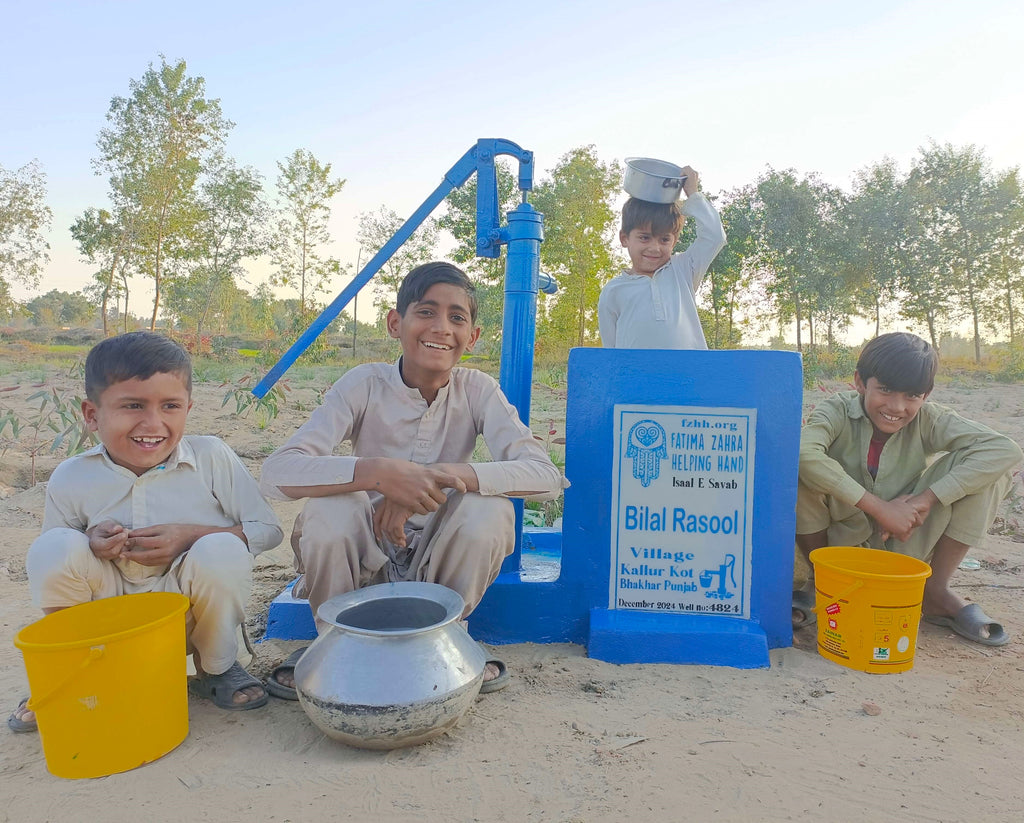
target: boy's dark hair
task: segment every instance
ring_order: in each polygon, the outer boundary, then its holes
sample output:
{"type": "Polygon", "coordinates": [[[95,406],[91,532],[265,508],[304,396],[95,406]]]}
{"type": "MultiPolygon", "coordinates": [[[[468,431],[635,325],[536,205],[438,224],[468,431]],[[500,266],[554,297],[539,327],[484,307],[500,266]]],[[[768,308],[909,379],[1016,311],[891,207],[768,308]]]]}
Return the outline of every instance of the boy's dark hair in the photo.
{"type": "Polygon", "coordinates": [[[878,336],[867,343],[861,351],[856,368],[862,382],[866,383],[872,376],[882,384],[896,391],[918,394],[926,394],[932,391],[939,362],[938,353],[930,344],[918,336],[908,333],[889,333],[878,336]]]}
{"type": "Polygon", "coordinates": [[[656,203],[640,200],[632,197],[623,205],[621,231],[627,235],[634,229],[648,227],[653,235],[669,234],[678,235],[682,228],[684,220],[677,202],[667,203],[656,203]]]}
{"type": "Polygon", "coordinates": [[[91,349],[85,362],[85,389],[88,399],[97,404],[101,395],[112,384],[126,380],[135,379],[145,380],[157,373],[173,373],[182,376],[190,395],[192,386],[192,367],[190,357],[183,347],[171,339],[155,333],[137,330],[103,340],[91,349]]]}
{"type": "Polygon", "coordinates": [[[398,313],[404,317],[406,311],[411,304],[422,300],[429,288],[439,283],[454,285],[466,291],[472,323],[476,320],[478,309],[475,286],[466,274],[456,266],[448,262],[436,261],[423,264],[412,269],[405,277],[398,291],[396,306],[398,313]]]}

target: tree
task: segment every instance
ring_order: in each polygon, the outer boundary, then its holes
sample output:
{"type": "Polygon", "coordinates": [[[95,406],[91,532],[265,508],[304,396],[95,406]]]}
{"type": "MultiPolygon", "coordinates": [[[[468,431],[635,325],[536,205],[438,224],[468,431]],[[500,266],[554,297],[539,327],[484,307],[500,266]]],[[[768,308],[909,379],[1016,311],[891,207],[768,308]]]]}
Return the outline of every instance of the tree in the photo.
{"type": "Polygon", "coordinates": [[[851,244],[853,239],[846,209],[848,198],[840,189],[816,181],[815,192],[818,205],[818,219],[808,240],[807,270],[805,286],[809,301],[808,319],[811,344],[815,343],[815,324],[824,324],[827,347],[834,348],[836,330],[846,330],[857,311],[856,295],[860,282],[858,270],[854,264],[851,244]]]}
{"type": "Polygon", "coordinates": [[[545,310],[538,320],[542,335],[563,347],[581,346],[588,340],[596,339],[598,333],[597,302],[603,284],[615,273],[616,260],[611,253],[616,216],[611,202],[618,195],[622,174],[619,163],[603,163],[598,160],[593,146],[583,146],[565,154],[552,171],[551,179],[540,184],[536,189],[533,201],[539,211],[545,215],[545,241],[541,245],[541,264],[558,279],[559,293],[552,298],[540,297],[545,310]]]}
{"type": "MultiPolygon", "coordinates": [[[[479,309],[477,323],[482,329],[480,342],[474,350],[479,353],[483,348],[480,344],[492,345],[500,339],[503,322],[504,278],[506,262],[506,247],[502,245],[498,258],[477,257],[477,179],[475,175],[465,184],[449,193],[445,200],[446,210],[437,220],[438,227],[449,232],[456,239],[456,245],[450,253],[451,258],[465,269],[476,285],[479,309]]],[[[521,199],[515,176],[501,160],[495,162],[499,219],[516,208],[521,199]]]]}
{"type": "Polygon", "coordinates": [[[843,262],[842,194],[813,175],[799,178],[793,168],[780,172],[770,169],[757,180],[753,193],[751,216],[755,238],[755,259],[765,282],[766,291],[773,298],[781,323],[795,318],[797,348],[802,350],[802,329],[806,320],[810,333],[810,343],[814,345],[814,322],[817,315],[824,315],[831,337],[831,329],[847,320],[852,309],[848,279],[849,273],[843,262]]]}
{"type": "MultiPolygon", "coordinates": [[[[389,309],[394,307],[395,297],[403,279],[410,270],[421,263],[434,259],[438,242],[438,227],[434,220],[428,217],[382,266],[373,279],[378,328],[382,328],[389,309]]],[[[360,213],[357,240],[367,259],[377,253],[393,236],[406,220],[382,205],[376,212],[360,213]]]]}
{"type": "Polygon", "coordinates": [[[1024,192],[1021,187],[1018,168],[1014,168],[1001,174],[994,180],[990,190],[994,222],[993,230],[988,239],[990,276],[990,287],[985,295],[983,311],[987,326],[993,334],[1006,330],[1011,345],[1018,344],[1018,328],[1019,304],[1024,292],[1024,192]]]}
{"type": "Polygon", "coordinates": [[[14,282],[34,287],[38,284],[43,266],[49,259],[48,252],[49,246],[42,233],[51,226],[52,212],[45,203],[46,190],[45,175],[35,160],[13,171],[8,171],[0,164],[0,310],[11,311],[13,304],[9,288],[14,282]]]}
{"type": "MultiPolygon", "coordinates": [[[[720,213],[727,238],[726,245],[713,260],[701,288],[707,295],[710,304],[708,323],[702,317],[702,324],[709,347],[713,349],[738,347],[741,336],[735,326],[743,295],[750,285],[749,262],[754,256],[755,240],[752,223],[752,207],[753,189],[749,186],[731,193],[720,213]]],[[[692,221],[688,221],[675,251],[683,251],[696,237],[692,221]]]]}
{"type": "Polygon", "coordinates": [[[924,204],[924,222],[932,241],[932,267],[946,271],[961,311],[971,317],[976,363],[981,359],[981,316],[985,293],[991,289],[995,262],[989,239],[998,233],[1000,207],[998,185],[992,178],[985,152],[972,145],[957,148],[949,144],[940,146],[933,141],[928,148],[922,148],[914,166],[927,195],[924,204]]]}
{"type": "Polygon", "coordinates": [[[95,283],[86,288],[99,306],[103,325],[104,336],[108,335],[109,301],[112,297],[116,300],[124,295],[127,315],[127,281],[131,275],[130,264],[135,238],[135,226],[127,212],[121,211],[116,217],[106,210],[89,207],[73,224],[70,230],[85,261],[100,268],[94,273],[95,283]],[[117,276],[121,276],[121,284],[116,281],[117,276]]]}
{"type": "Polygon", "coordinates": [[[154,279],[155,294],[150,329],[154,328],[160,305],[166,261],[182,253],[185,239],[200,218],[193,197],[195,184],[206,160],[218,151],[233,124],[222,117],[219,101],[205,98],[205,79],[187,76],[184,59],[170,66],[162,56],[159,68],[151,66],[139,81],[131,80],[129,97],[113,97],[107,116],[109,126],[101,130],[97,143],[101,154],[93,163],[98,174],[108,174],[115,213],[133,215],[132,255],[141,271],[154,279]]]}
{"type": "Polygon", "coordinates": [[[179,271],[168,280],[166,308],[179,322],[192,328],[199,339],[208,322],[216,313],[223,317],[231,312],[230,301],[240,295],[237,280],[243,276],[242,260],[262,254],[270,244],[265,229],[270,212],[262,197],[262,183],[259,173],[252,167],[238,168],[232,160],[218,157],[204,176],[196,202],[198,219],[184,246],[179,271]]]}
{"type": "Polygon", "coordinates": [[[852,197],[847,207],[849,224],[852,235],[852,261],[862,275],[856,297],[866,316],[869,312],[875,323],[875,336],[881,333],[881,316],[883,307],[896,299],[900,283],[905,282],[910,268],[913,249],[920,245],[920,229],[911,195],[914,189],[900,172],[894,160],[886,158],[861,171],[857,176],[852,197]]]}
{"type": "Polygon", "coordinates": [[[25,304],[25,308],[32,316],[34,325],[38,327],[67,327],[79,325],[92,319],[95,313],[95,305],[81,292],[72,293],[56,290],[52,290],[44,294],[31,299],[25,304]]]}
{"type": "Polygon", "coordinates": [[[327,291],[331,278],[339,274],[342,267],[336,258],[322,256],[321,248],[331,241],[327,226],[330,215],[330,200],[343,189],[345,180],[331,177],[331,163],[322,164],[307,150],[297,149],[282,163],[277,164],[280,173],[277,179],[279,217],[273,239],[271,259],[277,270],[271,279],[274,284],[297,289],[299,296],[299,315],[296,320],[304,326],[312,317],[316,295],[327,291]]]}

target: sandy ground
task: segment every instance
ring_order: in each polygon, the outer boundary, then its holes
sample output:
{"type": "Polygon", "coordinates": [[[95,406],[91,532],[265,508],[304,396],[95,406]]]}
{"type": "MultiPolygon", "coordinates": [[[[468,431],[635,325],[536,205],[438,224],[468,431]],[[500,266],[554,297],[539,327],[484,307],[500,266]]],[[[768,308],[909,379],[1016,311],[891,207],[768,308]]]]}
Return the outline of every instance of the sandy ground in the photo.
{"type": "MultiPolygon", "coordinates": [[[[426,745],[385,753],[352,749],[322,736],[297,704],[276,700],[256,712],[226,713],[203,701],[191,700],[189,736],[176,750],[142,769],[97,780],[65,780],[48,774],[38,736],[0,733],[0,774],[3,788],[0,821],[357,821],[608,821],[719,820],[1020,821],[1024,792],[1018,765],[1024,761],[1024,618],[1018,605],[1024,580],[1020,482],[989,539],[970,553],[981,562],[980,570],[957,572],[956,586],[1004,623],[1015,639],[1004,649],[981,648],[935,626],[922,626],[914,669],[904,674],[870,675],[839,667],[816,654],[814,628],[798,631],[792,648],[775,650],[770,669],[750,671],[700,666],[614,665],[587,658],[584,648],[572,645],[511,645],[500,650],[515,675],[507,690],[479,698],[454,731],[426,745]]],[[[28,482],[28,456],[17,443],[0,456],[0,683],[9,709],[28,691],[23,662],[11,639],[38,616],[29,604],[23,553],[41,524],[45,486],[28,482]]],[[[222,408],[223,386],[199,384],[189,430],[222,435],[256,472],[261,458],[307,416],[316,388],[294,393],[289,407],[264,430],[222,408]]],[[[938,388],[934,397],[1024,442],[1024,386],[951,383],[938,388]]],[[[257,558],[257,584],[251,606],[250,631],[259,636],[270,600],[292,576],[290,550],[284,545],[257,558]]],[[[0,407],[27,409],[31,375],[1,376],[0,407]]],[[[564,413],[564,394],[537,387],[534,419],[546,421],[564,413]]],[[[298,643],[261,643],[251,669],[263,675],[298,643]]],[[[48,375],[47,384],[74,391],[73,377],[48,375]]],[[[299,505],[277,507],[287,531],[299,505]]],[[[44,454],[38,461],[44,478],[57,460],[44,454]]],[[[806,393],[808,407],[834,387],[806,393]]]]}

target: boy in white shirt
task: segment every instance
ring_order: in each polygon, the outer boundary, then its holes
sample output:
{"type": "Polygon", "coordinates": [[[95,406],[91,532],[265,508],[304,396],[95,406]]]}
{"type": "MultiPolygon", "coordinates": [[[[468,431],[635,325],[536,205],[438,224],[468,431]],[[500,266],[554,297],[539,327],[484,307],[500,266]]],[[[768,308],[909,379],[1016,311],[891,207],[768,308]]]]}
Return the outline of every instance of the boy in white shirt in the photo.
{"type": "MultiPolygon", "coordinates": [[[[267,703],[264,687],[237,662],[237,633],[252,586],[252,556],[280,544],[283,534],[275,515],[261,495],[254,478],[230,448],[217,437],[183,434],[191,404],[192,368],[188,353],[174,341],[152,332],[132,332],[99,342],[89,353],[85,367],[86,398],[81,407],[88,428],[98,434],[100,446],[61,462],[48,481],[42,532],[27,551],[26,566],[33,603],[47,614],[78,604],[121,595],[145,592],[174,592],[186,595],[191,603],[186,614],[186,645],[193,653],[198,674],[189,682],[190,691],[228,710],[251,710],[267,703]]],[[[27,698],[7,720],[12,732],[36,731],[36,719],[27,698]]]]}
{"type": "MultiPolygon", "coordinates": [[[[328,598],[372,584],[407,580],[440,583],[458,592],[465,602],[464,618],[475,608],[515,544],[512,497],[554,498],[564,486],[563,477],[489,374],[456,366],[478,339],[476,291],[468,277],[452,263],[434,262],[415,267],[404,279],[386,323],[390,336],[401,341],[403,354],[398,362],[357,365],[337,381],[305,424],[263,463],[260,486],[269,498],[308,499],[295,524],[291,540],[300,577],[292,591],[307,598],[314,613],[328,598]],[[480,463],[470,462],[478,434],[483,436],[493,461],[480,463]],[[352,456],[335,455],[335,447],[348,440],[352,456]]],[[[295,701],[294,668],[304,649],[299,649],[274,670],[266,685],[272,694],[295,701]]],[[[502,662],[491,659],[485,669],[481,692],[495,691],[509,682],[502,662]]]]}
{"type": "Polygon", "coordinates": [[[682,169],[686,199],[681,210],[676,202],[665,204],[630,198],[623,207],[620,240],[630,256],[631,268],[616,276],[603,287],[598,304],[599,328],[603,346],[609,348],[654,349],[708,349],[697,311],[695,294],[713,259],[724,246],[726,239],[720,218],[712,205],[698,189],[699,175],[691,166],[682,169]],[[696,239],[685,251],[673,255],[672,250],[677,243],[686,215],[696,220],[696,239]]]}

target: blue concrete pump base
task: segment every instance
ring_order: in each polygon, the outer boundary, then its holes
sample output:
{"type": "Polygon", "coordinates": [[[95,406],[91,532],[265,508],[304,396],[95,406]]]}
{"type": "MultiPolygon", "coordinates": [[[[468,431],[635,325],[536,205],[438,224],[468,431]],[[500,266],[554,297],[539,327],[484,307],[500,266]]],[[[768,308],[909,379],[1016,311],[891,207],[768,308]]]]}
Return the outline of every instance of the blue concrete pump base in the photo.
{"type": "Polygon", "coordinates": [[[702,664],[740,668],[770,668],[768,640],[765,631],[756,623],[727,617],[711,616],[666,615],[637,611],[626,611],[592,608],[587,649],[589,657],[619,664],[640,663],[702,664]]]}

